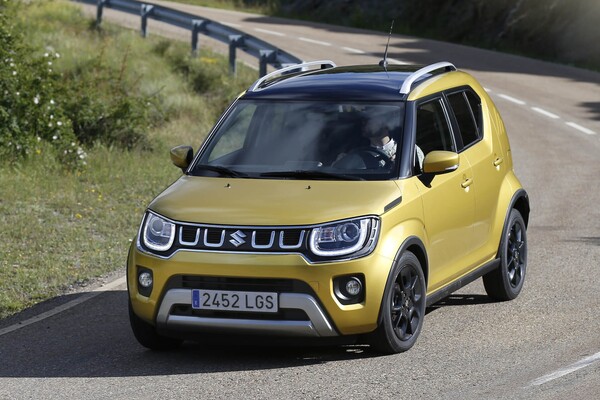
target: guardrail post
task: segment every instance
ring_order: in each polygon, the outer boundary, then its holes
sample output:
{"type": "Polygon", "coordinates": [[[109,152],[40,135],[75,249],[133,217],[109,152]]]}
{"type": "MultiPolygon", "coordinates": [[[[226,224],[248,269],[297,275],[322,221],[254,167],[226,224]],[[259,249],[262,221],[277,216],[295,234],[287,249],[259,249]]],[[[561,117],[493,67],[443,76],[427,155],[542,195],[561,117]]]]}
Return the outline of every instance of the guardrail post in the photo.
{"type": "Polygon", "coordinates": [[[141,6],[141,33],[142,37],[147,37],[147,20],[149,15],[151,14],[154,7],[153,5],[143,4],[141,6]]]}
{"type": "Polygon", "coordinates": [[[97,3],[96,25],[96,27],[100,26],[101,22],[102,22],[103,10],[107,0],[98,0],[97,3]]]}
{"type": "Polygon", "coordinates": [[[236,74],[236,50],[243,40],[243,37],[240,35],[229,35],[229,66],[231,76],[236,74]]]}
{"type": "Polygon", "coordinates": [[[267,73],[267,67],[268,63],[274,61],[275,56],[276,54],[274,51],[270,50],[260,50],[259,67],[259,78],[265,76],[267,73]]]}
{"type": "Polygon", "coordinates": [[[191,43],[192,51],[192,56],[197,56],[199,48],[199,34],[206,31],[205,25],[207,24],[207,21],[199,19],[193,19],[192,22],[192,39],[191,43]]]}

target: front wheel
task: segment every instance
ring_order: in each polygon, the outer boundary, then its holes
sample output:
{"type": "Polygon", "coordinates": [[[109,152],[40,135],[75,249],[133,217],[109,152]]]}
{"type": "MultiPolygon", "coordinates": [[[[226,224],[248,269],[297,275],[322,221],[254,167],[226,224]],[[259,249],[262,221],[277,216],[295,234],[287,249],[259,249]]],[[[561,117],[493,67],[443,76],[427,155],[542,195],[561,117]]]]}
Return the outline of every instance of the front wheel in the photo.
{"type": "Polygon", "coordinates": [[[483,276],[483,283],[488,296],[496,300],[502,301],[511,300],[517,297],[523,286],[526,272],[527,260],[527,244],[526,225],[519,211],[512,208],[499,248],[500,267],[483,276]]]}
{"type": "Polygon", "coordinates": [[[369,341],[372,347],[383,353],[392,354],[407,351],[414,345],[421,331],[425,314],[426,296],[426,285],[421,265],[416,256],[412,253],[407,251],[400,258],[394,267],[386,287],[380,312],[381,316],[378,328],[372,333],[369,341]]]}

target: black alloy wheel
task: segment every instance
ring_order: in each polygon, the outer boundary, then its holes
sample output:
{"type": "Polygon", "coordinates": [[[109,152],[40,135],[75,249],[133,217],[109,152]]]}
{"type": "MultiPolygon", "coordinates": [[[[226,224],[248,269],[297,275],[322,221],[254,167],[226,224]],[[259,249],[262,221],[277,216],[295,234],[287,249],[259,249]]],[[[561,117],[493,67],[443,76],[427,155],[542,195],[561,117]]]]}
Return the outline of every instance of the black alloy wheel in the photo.
{"type": "Polygon", "coordinates": [[[377,329],[372,333],[369,341],[374,348],[384,353],[389,354],[403,352],[411,348],[416,341],[422,329],[425,314],[426,296],[426,285],[420,262],[414,254],[407,251],[400,258],[393,269],[385,291],[381,311],[381,321],[377,329]]]}
{"type": "Polygon", "coordinates": [[[513,208],[510,214],[499,249],[500,267],[483,276],[485,290],[491,298],[502,301],[511,300],[517,297],[523,287],[527,266],[527,242],[526,225],[519,211],[513,208]]]}

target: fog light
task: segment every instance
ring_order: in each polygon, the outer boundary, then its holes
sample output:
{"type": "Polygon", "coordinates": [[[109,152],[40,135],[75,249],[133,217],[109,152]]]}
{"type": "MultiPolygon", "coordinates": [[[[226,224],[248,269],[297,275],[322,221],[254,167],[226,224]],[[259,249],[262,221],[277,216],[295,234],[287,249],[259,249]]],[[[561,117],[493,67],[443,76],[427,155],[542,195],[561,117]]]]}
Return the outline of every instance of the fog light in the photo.
{"type": "Polygon", "coordinates": [[[333,278],[333,291],[335,296],[340,303],[344,305],[357,304],[363,302],[365,299],[365,279],[363,274],[353,274],[351,275],[340,276],[333,278]]]}
{"type": "Polygon", "coordinates": [[[360,281],[356,278],[352,277],[347,282],[345,287],[348,294],[352,296],[356,296],[359,295],[362,289],[362,285],[360,281]]]}
{"type": "Polygon", "coordinates": [[[149,272],[143,272],[139,274],[138,280],[141,287],[145,288],[149,288],[152,286],[153,282],[152,274],[149,272]]]}

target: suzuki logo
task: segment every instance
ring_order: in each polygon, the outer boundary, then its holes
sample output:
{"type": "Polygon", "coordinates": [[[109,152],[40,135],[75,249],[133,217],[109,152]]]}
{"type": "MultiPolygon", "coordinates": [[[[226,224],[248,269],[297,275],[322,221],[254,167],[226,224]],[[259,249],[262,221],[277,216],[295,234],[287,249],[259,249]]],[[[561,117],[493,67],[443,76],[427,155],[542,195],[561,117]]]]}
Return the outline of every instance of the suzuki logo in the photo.
{"type": "Polygon", "coordinates": [[[243,238],[247,237],[246,236],[242,231],[238,230],[229,236],[233,239],[229,240],[229,242],[235,246],[238,247],[246,242],[243,238]]]}

